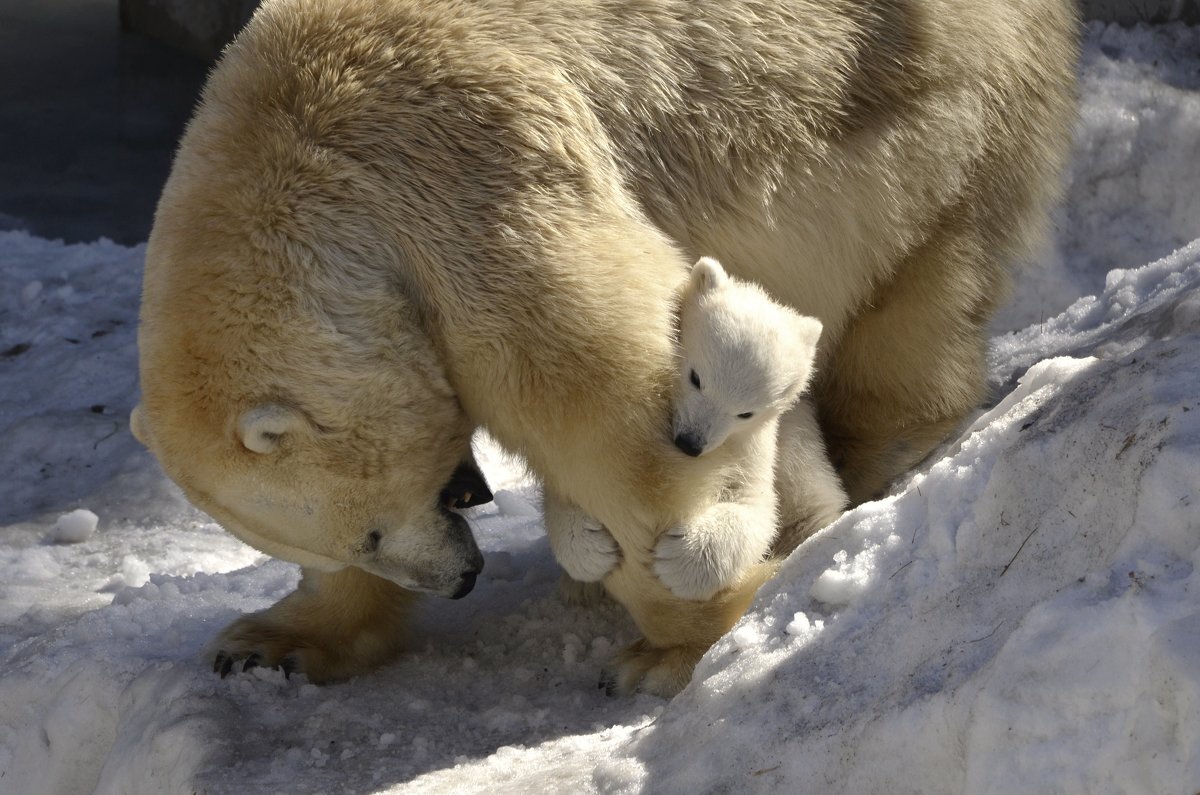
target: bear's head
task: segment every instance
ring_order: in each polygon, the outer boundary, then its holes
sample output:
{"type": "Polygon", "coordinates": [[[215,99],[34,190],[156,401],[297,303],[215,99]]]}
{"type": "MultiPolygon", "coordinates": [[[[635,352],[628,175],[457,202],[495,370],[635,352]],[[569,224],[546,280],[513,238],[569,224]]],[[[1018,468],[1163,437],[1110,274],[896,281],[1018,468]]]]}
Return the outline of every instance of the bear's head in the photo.
{"type": "Polygon", "coordinates": [[[772,300],[759,286],[732,278],[714,259],[702,258],[695,264],[682,296],[679,321],[680,375],[672,425],[676,446],[695,457],[718,447],[732,435],[749,432],[784,412],[809,384],[822,324],[772,300]]]}
{"type": "Polygon", "coordinates": [[[131,419],[132,429],[189,498],[242,540],[274,556],[326,571],[353,565],[413,590],[454,597],[468,593],[484,563],[466,521],[443,505],[441,492],[470,453],[471,426],[447,378],[420,307],[393,269],[379,266],[401,255],[381,245],[354,201],[334,186],[316,158],[280,178],[254,169],[254,152],[215,150],[205,129],[209,115],[194,121],[161,200],[147,252],[139,337],[142,398],[131,419]]]}

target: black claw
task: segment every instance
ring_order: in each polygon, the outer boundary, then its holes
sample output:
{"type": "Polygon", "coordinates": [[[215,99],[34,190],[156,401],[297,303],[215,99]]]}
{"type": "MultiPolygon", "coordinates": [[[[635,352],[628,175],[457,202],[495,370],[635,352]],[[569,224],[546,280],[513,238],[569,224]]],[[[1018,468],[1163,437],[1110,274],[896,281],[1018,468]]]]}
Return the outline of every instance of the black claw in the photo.
{"type": "Polygon", "coordinates": [[[226,652],[220,651],[216,656],[212,669],[213,673],[218,673],[223,665],[227,658],[226,652]]]}
{"type": "Polygon", "coordinates": [[[294,656],[289,656],[282,659],[279,666],[282,670],[286,679],[290,680],[290,676],[299,669],[299,661],[294,656]]]}
{"type": "Polygon", "coordinates": [[[261,662],[261,658],[260,654],[256,652],[247,657],[243,665],[242,672],[245,673],[250,671],[259,666],[261,662]]]}
{"type": "Polygon", "coordinates": [[[226,655],[220,661],[220,668],[219,672],[222,679],[226,678],[231,673],[234,662],[234,657],[226,655]]]}

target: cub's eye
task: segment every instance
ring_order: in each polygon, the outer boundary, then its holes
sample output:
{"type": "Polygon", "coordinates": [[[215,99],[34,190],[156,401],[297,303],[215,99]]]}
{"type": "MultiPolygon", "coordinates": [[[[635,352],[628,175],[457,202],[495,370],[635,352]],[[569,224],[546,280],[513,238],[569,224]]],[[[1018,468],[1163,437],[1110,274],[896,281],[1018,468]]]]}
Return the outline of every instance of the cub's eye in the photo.
{"type": "Polygon", "coordinates": [[[743,419],[748,419],[754,416],[754,412],[745,412],[737,415],[738,418],[743,419]]]}
{"type": "Polygon", "coordinates": [[[690,372],[689,380],[691,384],[697,389],[701,389],[701,385],[700,380],[697,374],[693,368],[690,372]]]}

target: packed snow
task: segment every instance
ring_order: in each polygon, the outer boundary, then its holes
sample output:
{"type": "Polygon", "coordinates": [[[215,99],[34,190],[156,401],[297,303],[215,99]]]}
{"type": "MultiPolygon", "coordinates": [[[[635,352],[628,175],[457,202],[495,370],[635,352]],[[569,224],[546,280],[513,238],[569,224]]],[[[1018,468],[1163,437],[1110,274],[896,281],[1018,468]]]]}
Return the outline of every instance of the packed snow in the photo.
{"type": "Polygon", "coordinates": [[[691,685],[675,699],[608,697],[597,685],[605,660],[637,633],[619,606],[567,607],[555,594],[558,572],[539,521],[537,484],[484,437],[476,445],[497,499],[468,513],[487,562],[479,584],[467,600],[424,602],[412,652],[374,674],[324,688],[264,668],[223,679],[212,674],[207,644],[237,614],[267,607],[296,586],[297,569],[247,548],[190,506],[129,434],[127,416],[136,399],[136,315],[143,249],[110,244],[66,245],[16,232],[0,232],[0,738],[0,793],[57,793],[864,792],[868,793],[1193,792],[1200,790],[1200,511],[1200,271],[1200,29],[1175,26],[1129,30],[1093,24],[1087,31],[1076,152],[1053,245],[1022,273],[1014,299],[998,318],[988,361],[994,397],[938,452],[883,499],[857,507],[804,545],[764,589],[743,621],[702,659],[691,685]]]}

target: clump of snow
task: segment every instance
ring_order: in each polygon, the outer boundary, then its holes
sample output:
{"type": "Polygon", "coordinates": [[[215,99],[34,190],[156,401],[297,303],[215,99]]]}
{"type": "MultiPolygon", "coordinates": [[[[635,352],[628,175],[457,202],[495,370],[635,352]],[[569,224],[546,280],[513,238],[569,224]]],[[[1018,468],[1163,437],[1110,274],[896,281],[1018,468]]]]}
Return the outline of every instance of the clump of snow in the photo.
{"type": "Polygon", "coordinates": [[[1176,327],[1174,307],[1200,295],[1200,247],[1113,280],[1097,303],[1120,311],[1093,313],[1063,344],[1087,344],[1075,356],[1059,358],[1043,337],[1028,337],[1029,348],[1008,350],[1007,361],[1043,356],[1005,400],[976,419],[947,453],[913,476],[890,498],[858,507],[809,541],[764,588],[743,623],[706,656],[691,687],[673,702],[655,727],[596,773],[604,789],[633,785],[656,791],[777,791],[804,781],[836,781],[844,791],[886,792],[898,787],[924,792],[1185,791],[1200,770],[1200,712],[1188,709],[1200,689],[1200,658],[1189,658],[1199,627],[1200,522],[1189,505],[1200,491],[1200,324],[1176,327]],[[820,634],[807,644],[788,643],[787,635],[805,631],[811,611],[825,615],[820,634]],[[739,637],[753,628],[763,639],[764,653],[747,656],[739,637]],[[1123,292],[1135,283],[1140,297],[1134,305],[1123,292]],[[1147,328],[1164,330],[1164,336],[1129,334],[1147,328]],[[706,753],[688,752],[699,740],[706,753]]]}
{"type": "Polygon", "coordinates": [[[876,574],[882,551],[889,547],[899,546],[901,539],[896,534],[890,534],[880,543],[870,542],[860,551],[852,557],[846,550],[839,550],[833,556],[835,566],[823,572],[817,579],[810,590],[811,596],[818,601],[831,605],[849,605],[865,592],[876,574]]]}
{"type": "Polygon", "coordinates": [[[811,619],[804,611],[799,611],[794,614],[792,620],[785,626],[785,632],[803,642],[810,641],[824,629],[824,619],[811,619]]]}
{"type": "Polygon", "coordinates": [[[734,645],[740,650],[747,650],[757,646],[761,639],[761,635],[757,627],[751,624],[745,624],[738,627],[732,631],[731,636],[734,645]]]}
{"type": "Polygon", "coordinates": [[[538,488],[521,466],[481,436],[475,452],[498,500],[466,511],[488,562],[469,599],[425,601],[417,615],[408,654],[373,674],[323,688],[266,668],[224,679],[211,675],[207,644],[236,615],[265,608],[296,588],[297,569],[246,548],[190,506],[129,434],[126,419],[136,399],[136,306],[143,250],[103,242],[75,247],[0,230],[0,639],[0,790],[7,792],[618,792],[1191,792],[1200,780],[1200,524],[1194,503],[1200,491],[1200,139],[1200,30],[1177,26],[1132,30],[1092,25],[1087,32],[1076,155],[1052,250],[1020,278],[1012,306],[1000,317],[987,362],[994,399],[886,498],[857,507],[803,545],[762,590],[742,622],[704,657],[690,686],[671,703],[643,695],[609,699],[597,685],[609,657],[637,636],[629,617],[613,602],[572,608],[555,595],[558,576],[537,512],[538,488]],[[80,503],[105,518],[105,530],[70,544],[47,543],[47,528],[80,503]]]}
{"type": "Polygon", "coordinates": [[[58,517],[50,533],[52,539],[58,543],[77,543],[87,540],[95,531],[98,525],[99,517],[90,510],[80,508],[58,517]]]}

